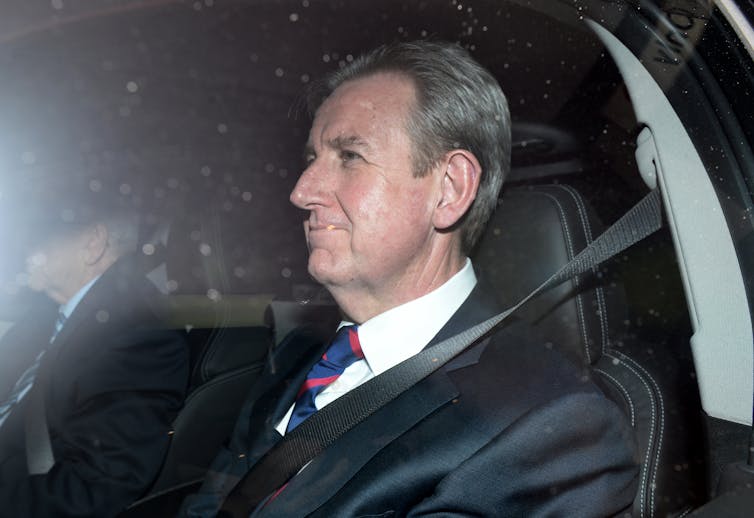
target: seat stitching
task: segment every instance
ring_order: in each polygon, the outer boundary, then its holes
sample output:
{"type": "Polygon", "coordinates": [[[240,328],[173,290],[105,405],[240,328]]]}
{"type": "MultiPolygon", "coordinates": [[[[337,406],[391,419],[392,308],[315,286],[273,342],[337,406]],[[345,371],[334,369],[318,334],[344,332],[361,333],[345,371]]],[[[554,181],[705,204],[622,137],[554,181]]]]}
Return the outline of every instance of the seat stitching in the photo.
{"type": "Polygon", "coordinates": [[[592,370],[599,373],[607,378],[611,381],[620,389],[627,401],[629,405],[630,411],[630,418],[632,427],[635,427],[636,423],[635,416],[635,408],[630,394],[623,384],[616,378],[605,371],[601,369],[596,368],[592,370]]]}
{"type": "MultiPolygon", "coordinates": [[[[600,285],[595,288],[595,293],[597,300],[602,341],[601,346],[601,352],[604,354],[608,346],[609,334],[608,336],[607,313],[607,308],[603,289],[600,285]]],[[[575,203],[584,229],[588,245],[593,241],[593,234],[584,202],[582,197],[570,186],[559,185],[557,186],[565,190],[571,196],[575,203]]],[[[598,267],[594,266],[591,271],[596,275],[598,274],[598,267]]]]}
{"type": "MultiPolygon", "coordinates": [[[[538,193],[552,200],[556,205],[561,217],[561,223],[566,235],[566,240],[569,256],[569,260],[574,257],[574,252],[572,239],[569,227],[565,218],[565,212],[559,200],[551,194],[540,192],[538,193]]],[[[576,302],[580,323],[580,327],[582,338],[584,345],[584,351],[588,364],[591,364],[591,356],[588,343],[588,336],[586,330],[586,322],[584,314],[583,305],[581,294],[576,294],[576,302]]],[[[571,278],[577,288],[580,285],[578,276],[571,278]]]]}
{"type": "Polygon", "coordinates": [[[655,422],[659,423],[658,430],[658,435],[656,453],[651,469],[647,457],[651,454],[652,447],[648,448],[645,457],[646,469],[652,470],[650,489],[651,487],[650,500],[650,517],[654,512],[654,500],[656,485],[656,477],[658,468],[660,451],[662,447],[664,423],[664,405],[662,396],[656,383],[650,374],[634,360],[628,356],[616,350],[611,350],[605,355],[619,361],[623,360],[623,365],[640,379],[649,393],[652,404],[652,408],[651,424],[649,442],[651,447],[653,442],[655,422]],[[644,379],[649,379],[654,387],[657,394],[657,401],[659,404],[659,420],[655,414],[655,398],[652,394],[651,388],[644,379]],[[645,376],[641,376],[638,371],[625,363],[627,362],[632,363],[645,376]],[[618,356],[611,356],[611,353],[618,356]]]}
{"type": "MultiPolygon", "coordinates": [[[[656,382],[650,373],[634,360],[622,353],[615,351],[617,355],[619,354],[629,361],[647,377],[653,385],[658,396],[660,412],[658,445],[655,456],[652,479],[652,487],[654,488],[656,483],[656,479],[659,463],[659,459],[662,446],[664,426],[664,402],[662,394],[656,382]]],[[[652,501],[652,506],[654,509],[654,490],[653,488],[652,501]]]]}
{"type": "Polygon", "coordinates": [[[597,297],[602,335],[602,348],[601,348],[603,355],[609,345],[609,340],[607,320],[607,305],[605,299],[604,292],[602,287],[596,287],[595,292],[597,297]]]}

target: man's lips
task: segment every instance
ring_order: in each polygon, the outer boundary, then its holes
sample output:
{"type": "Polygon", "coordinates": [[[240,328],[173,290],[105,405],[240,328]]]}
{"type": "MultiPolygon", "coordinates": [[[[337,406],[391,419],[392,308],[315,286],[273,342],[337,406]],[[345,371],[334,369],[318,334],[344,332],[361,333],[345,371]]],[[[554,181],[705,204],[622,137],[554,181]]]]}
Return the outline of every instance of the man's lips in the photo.
{"type": "Polygon", "coordinates": [[[321,223],[313,224],[309,221],[305,222],[305,227],[309,232],[320,231],[331,231],[340,228],[340,227],[334,224],[330,223],[321,223]]]}

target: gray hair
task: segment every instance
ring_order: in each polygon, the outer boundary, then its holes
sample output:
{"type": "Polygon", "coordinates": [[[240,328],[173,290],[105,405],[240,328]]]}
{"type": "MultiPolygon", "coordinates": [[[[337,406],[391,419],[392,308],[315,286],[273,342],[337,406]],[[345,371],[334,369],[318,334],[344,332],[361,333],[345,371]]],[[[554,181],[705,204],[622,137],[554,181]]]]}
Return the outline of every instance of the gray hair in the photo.
{"type": "Polygon", "coordinates": [[[506,98],[494,77],[473,59],[466,50],[455,44],[432,41],[420,40],[384,45],[358,57],[344,67],[334,71],[311,87],[306,97],[310,114],[314,114],[323,101],[345,82],[384,72],[392,72],[402,74],[411,79],[415,86],[417,102],[407,122],[407,130],[414,144],[413,159],[414,176],[421,177],[428,173],[447,152],[456,149],[465,149],[474,154],[483,168],[476,199],[459,223],[463,253],[469,253],[481,235],[490,216],[494,210],[503,181],[510,169],[511,133],[510,115],[506,98]]]}

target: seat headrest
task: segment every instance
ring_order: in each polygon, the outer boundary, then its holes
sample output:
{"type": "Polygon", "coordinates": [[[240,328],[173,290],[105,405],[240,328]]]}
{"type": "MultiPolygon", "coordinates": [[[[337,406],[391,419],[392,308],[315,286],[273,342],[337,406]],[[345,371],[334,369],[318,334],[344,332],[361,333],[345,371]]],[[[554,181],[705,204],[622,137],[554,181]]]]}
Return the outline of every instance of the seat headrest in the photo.
{"type": "Polygon", "coordinates": [[[234,370],[263,362],[272,345],[272,339],[270,329],[264,326],[251,326],[247,327],[229,327],[209,329],[194,328],[187,335],[193,349],[197,351],[192,372],[191,385],[195,387],[204,383],[220,375],[234,370]]]}
{"type": "MultiPolygon", "coordinates": [[[[505,306],[511,307],[564,265],[603,230],[593,211],[575,189],[562,185],[541,185],[509,190],[505,192],[474,254],[474,264],[482,281],[492,286],[505,306]]],[[[559,345],[565,353],[586,364],[594,364],[607,346],[611,336],[617,336],[625,326],[626,311],[621,288],[608,281],[598,271],[578,277],[546,292],[532,300],[519,310],[518,315],[535,324],[541,334],[559,345]]]]}

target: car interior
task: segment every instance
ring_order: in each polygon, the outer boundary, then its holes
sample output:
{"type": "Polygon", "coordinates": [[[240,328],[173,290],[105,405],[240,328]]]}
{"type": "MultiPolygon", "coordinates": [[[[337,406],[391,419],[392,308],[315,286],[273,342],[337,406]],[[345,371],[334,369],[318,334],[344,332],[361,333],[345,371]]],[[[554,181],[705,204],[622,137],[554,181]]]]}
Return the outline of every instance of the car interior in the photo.
{"type": "MultiPolygon", "coordinates": [[[[92,176],[138,194],[143,212],[145,269],[171,302],[174,326],[187,332],[192,361],[189,396],[174,422],[171,445],[155,484],[122,516],[162,516],[175,510],[182,496],[197,488],[217,449],[229,435],[246,394],[263,369],[269,352],[291,332],[304,326],[333,330],[340,318],[330,295],[308,277],[301,215],[287,200],[302,167],[301,155],[311,121],[302,104],[302,91],[321,75],[380,43],[426,37],[457,41],[496,76],[508,98],[513,120],[513,166],[486,232],[471,257],[478,277],[491,284],[506,306],[512,306],[571,259],[653,188],[662,195],[664,223],[658,232],[593,269],[531,300],[516,315],[533,323],[543,338],[584,368],[627,415],[636,432],[642,468],[632,516],[680,516],[729,489],[724,472],[748,470],[754,388],[752,305],[754,298],[754,118],[748,96],[754,84],[751,49],[742,42],[736,21],[718,3],[694,2],[493,0],[391,0],[378,3],[305,0],[208,0],[189,2],[167,0],[150,2],[112,1],[96,7],[73,2],[36,9],[18,0],[0,23],[1,90],[49,104],[49,120],[27,124],[21,108],[0,122],[5,131],[16,128],[2,149],[18,147],[29,134],[38,142],[54,141],[49,156],[64,161],[75,143],[64,128],[79,125],[90,133],[99,166],[129,161],[128,178],[93,168],[92,176]]],[[[0,321],[7,326],[36,300],[5,279],[0,291],[0,321]]]]}

